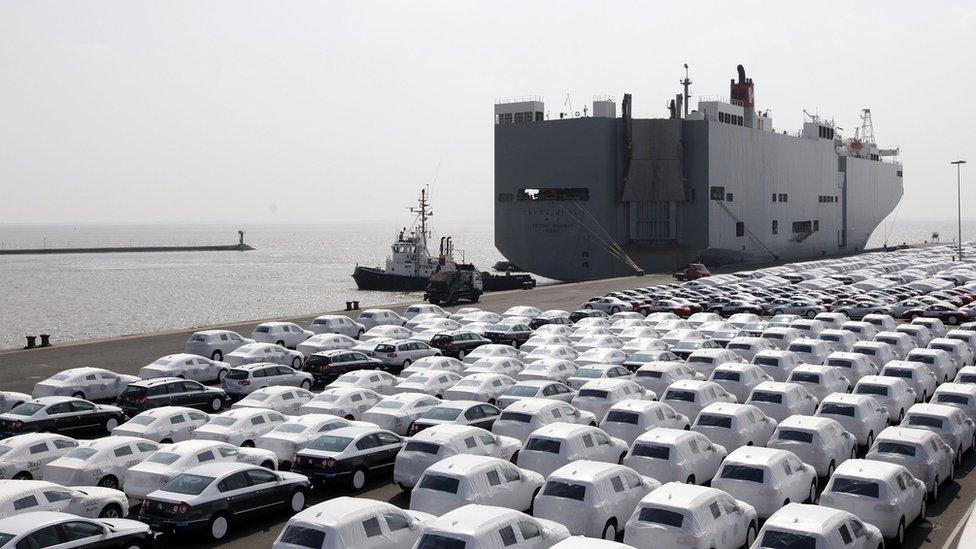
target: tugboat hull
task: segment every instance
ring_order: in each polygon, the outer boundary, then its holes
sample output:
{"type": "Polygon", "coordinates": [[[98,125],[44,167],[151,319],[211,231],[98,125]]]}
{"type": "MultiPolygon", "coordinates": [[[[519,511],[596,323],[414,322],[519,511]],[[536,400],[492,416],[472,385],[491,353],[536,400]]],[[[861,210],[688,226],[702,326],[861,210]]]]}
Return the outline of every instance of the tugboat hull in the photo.
{"type": "Polygon", "coordinates": [[[369,267],[356,266],[352,276],[360,290],[395,291],[424,291],[428,283],[428,277],[407,276],[388,273],[382,269],[369,267]]]}

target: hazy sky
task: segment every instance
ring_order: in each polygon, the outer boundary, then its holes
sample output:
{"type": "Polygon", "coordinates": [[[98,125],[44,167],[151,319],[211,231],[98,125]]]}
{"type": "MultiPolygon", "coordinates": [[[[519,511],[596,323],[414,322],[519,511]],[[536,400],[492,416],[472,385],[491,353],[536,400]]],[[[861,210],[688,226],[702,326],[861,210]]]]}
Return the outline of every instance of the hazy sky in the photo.
{"type": "MultiPolygon", "coordinates": [[[[871,107],[880,146],[902,148],[906,191],[898,218],[939,218],[955,212],[955,174],[947,162],[958,156],[971,160],[963,185],[976,186],[974,52],[976,48],[976,4],[970,1],[908,2],[545,2],[208,1],[78,1],[0,0],[0,222],[198,221],[277,222],[408,221],[403,209],[439,170],[434,196],[439,232],[490,221],[493,177],[492,110],[494,97],[543,94],[550,112],[560,111],[567,92],[578,109],[598,94],[634,94],[635,113],[664,117],[666,100],[678,92],[683,62],[691,65],[694,95],[725,95],[739,62],[756,82],[757,107],[770,108],[777,129],[797,130],[804,109],[833,118],[852,134],[862,107],[871,107]]],[[[976,219],[976,192],[967,192],[965,217],[976,219]]]]}

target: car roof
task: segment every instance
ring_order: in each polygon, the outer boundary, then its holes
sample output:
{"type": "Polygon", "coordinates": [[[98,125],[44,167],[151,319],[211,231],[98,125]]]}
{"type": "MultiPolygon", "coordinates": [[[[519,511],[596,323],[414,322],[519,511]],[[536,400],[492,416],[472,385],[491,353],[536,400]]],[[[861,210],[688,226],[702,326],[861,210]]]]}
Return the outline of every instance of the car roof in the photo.
{"type": "Polygon", "coordinates": [[[833,419],[817,416],[806,416],[797,414],[786,418],[778,424],[778,428],[803,429],[820,431],[832,424],[838,423],[833,419]]]}
{"type": "Polygon", "coordinates": [[[172,382],[179,381],[186,381],[182,378],[176,377],[169,376],[171,377],[158,377],[147,379],[138,380],[129,384],[135,386],[150,387],[172,382]]]}
{"type": "Polygon", "coordinates": [[[373,426],[365,426],[357,425],[355,426],[343,427],[327,432],[328,435],[349,437],[352,438],[357,438],[362,436],[387,430],[373,426]]]}
{"type": "Polygon", "coordinates": [[[619,401],[610,406],[608,410],[621,411],[645,412],[654,410],[661,407],[666,406],[666,404],[657,401],[653,401],[631,398],[619,401]]]}
{"type": "Polygon", "coordinates": [[[281,366],[275,363],[267,362],[259,362],[257,363],[250,363],[232,367],[231,369],[250,371],[257,370],[255,369],[271,366],[281,366]]]}
{"type": "Polygon", "coordinates": [[[886,428],[879,433],[877,439],[889,439],[896,442],[911,442],[922,443],[934,437],[938,437],[937,433],[922,429],[909,428],[897,426],[892,426],[886,428]]]}
{"type": "Polygon", "coordinates": [[[666,443],[673,444],[687,438],[695,436],[693,431],[678,429],[655,427],[639,435],[635,441],[666,443]]]}
{"type": "MultiPolygon", "coordinates": [[[[0,480],[0,499],[19,495],[39,489],[63,488],[61,485],[46,481],[40,480],[0,480]]],[[[68,488],[70,491],[72,488],[68,488]]]]}
{"type": "Polygon", "coordinates": [[[74,397],[66,396],[47,396],[43,397],[39,397],[34,399],[28,402],[33,402],[44,405],[49,405],[64,402],[71,402],[81,400],[74,397]]]}
{"type": "Polygon", "coordinates": [[[781,459],[787,455],[793,455],[789,451],[765,447],[749,446],[743,446],[733,451],[728,454],[724,463],[741,462],[749,464],[762,465],[770,465],[781,459]]]}
{"type": "Polygon", "coordinates": [[[485,434],[488,432],[477,427],[452,423],[438,424],[423,430],[411,437],[411,440],[420,440],[441,443],[446,443],[467,436],[479,434],[485,434]]]}
{"type": "Polygon", "coordinates": [[[834,474],[839,475],[846,475],[854,477],[881,478],[889,479],[906,470],[903,466],[882,461],[866,459],[848,459],[841,463],[836,469],[834,474]]]}
{"type": "Polygon", "coordinates": [[[260,468],[256,465],[242,462],[225,461],[202,464],[192,467],[186,471],[186,473],[207,476],[219,477],[239,471],[260,468]]]}
{"type": "Polygon", "coordinates": [[[638,385],[633,380],[622,378],[597,378],[586,382],[581,386],[581,390],[586,389],[603,389],[610,390],[629,385],[638,385]]]}
{"type": "Polygon", "coordinates": [[[704,486],[674,482],[669,482],[644,496],[639,505],[663,505],[678,508],[692,509],[698,506],[702,500],[711,498],[724,493],[718,489],[704,486]]]}
{"type": "Polygon", "coordinates": [[[708,405],[702,409],[700,413],[708,413],[722,415],[740,416],[751,410],[758,412],[763,415],[761,411],[751,404],[717,402],[708,405]]]}
{"type": "Polygon", "coordinates": [[[755,390],[785,393],[799,386],[799,384],[792,382],[763,381],[753,388],[755,390]]]}
{"type": "Polygon", "coordinates": [[[525,398],[517,401],[505,408],[502,412],[513,411],[527,413],[533,413],[541,411],[561,405],[567,405],[567,403],[555,400],[539,398],[525,398]]]}
{"type": "Polygon", "coordinates": [[[906,414],[917,413],[943,416],[954,415],[960,410],[952,406],[939,404],[925,403],[918,403],[913,405],[907,410],[906,414]]]}
{"type": "Polygon", "coordinates": [[[386,502],[367,498],[340,496],[309,507],[292,516],[289,521],[302,522],[322,526],[335,527],[340,523],[351,518],[357,518],[362,513],[378,510],[391,510],[394,506],[386,502]]]}
{"type": "Polygon", "coordinates": [[[946,383],[943,383],[938,386],[935,391],[937,393],[951,393],[964,394],[972,396],[976,391],[976,385],[963,383],[957,383],[950,382],[946,383]]]}
{"type": "Polygon", "coordinates": [[[828,507],[817,505],[790,503],[775,513],[766,521],[764,529],[769,527],[800,532],[812,532],[824,534],[838,521],[845,519],[850,515],[846,512],[828,507]]]}
{"type": "Polygon", "coordinates": [[[21,513],[13,515],[0,519],[0,531],[15,536],[32,532],[40,528],[70,520],[91,520],[75,516],[69,513],[50,511],[35,511],[33,512],[21,513]]]}
{"type": "Polygon", "coordinates": [[[895,377],[876,375],[868,375],[862,377],[857,383],[857,385],[863,383],[880,384],[878,385],[895,386],[905,383],[903,379],[895,377]]]}
{"type": "Polygon", "coordinates": [[[576,460],[560,467],[551,473],[547,478],[551,480],[555,478],[567,478],[583,482],[596,482],[611,475],[618,474],[623,467],[618,465],[588,460],[576,460]]]}
{"type": "Polygon", "coordinates": [[[718,386],[718,384],[712,381],[702,380],[683,379],[675,382],[666,388],[669,390],[673,388],[687,390],[700,391],[707,387],[718,386]]]}
{"type": "Polygon", "coordinates": [[[428,467],[427,471],[434,473],[462,476],[466,476],[480,471],[484,469],[490,469],[506,461],[496,457],[468,454],[457,454],[441,460],[428,467]]]}
{"type": "Polygon", "coordinates": [[[494,525],[509,518],[513,515],[522,516],[520,512],[507,508],[485,505],[469,504],[453,510],[427,523],[425,529],[449,531],[453,533],[471,536],[490,529],[494,525]]]}
{"type": "Polygon", "coordinates": [[[587,425],[559,422],[555,422],[541,427],[530,434],[530,437],[539,436],[554,438],[568,438],[576,434],[587,432],[591,432],[594,428],[587,425]]]}

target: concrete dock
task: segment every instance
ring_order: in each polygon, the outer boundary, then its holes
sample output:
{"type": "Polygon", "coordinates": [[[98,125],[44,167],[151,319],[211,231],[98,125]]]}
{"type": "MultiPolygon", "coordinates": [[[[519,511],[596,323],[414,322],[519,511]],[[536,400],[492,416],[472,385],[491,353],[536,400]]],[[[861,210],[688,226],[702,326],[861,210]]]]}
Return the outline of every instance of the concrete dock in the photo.
{"type": "MultiPolygon", "coordinates": [[[[30,392],[34,383],[64,369],[81,366],[99,366],[121,373],[134,374],[143,366],[166,354],[181,352],[189,335],[198,329],[180,329],[155,333],[56,345],[48,348],[0,351],[0,389],[30,392]]],[[[957,479],[943,488],[938,502],[928,505],[929,520],[909,529],[905,547],[955,548],[964,521],[976,499],[976,474],[972,474],[976,458],[970,454],[956,471],[957,479]]],[[[485,294],[478,306],[488,311],[501,312],[514,305],[530,305],[545,309],[575,310],[590,296],[617,290],[672,282],[670,275],[649,275],[642,277],[632,277],[539,287],[529,291],[517,290],[485,294]]],[[[246,548],[269,547],[287,520],[287,513],[274,513],[232,526],[230,536],[219,544],[203,543],[196,537],[187,539],[159,538],[156,547],[211,547],[246,548]]],[[[409,494],[401,492],[388,478],[371,481],[363,492],[356,494],[332,488],[323,489],[312,495],[309,505],[341,495],[352,495],[386,501],[405,507],[409,504],[409,494]]],[[[215,327],[235,330],[247,337],[255,325],[268,319],[260,319],[215,327]]],[[[315,315],[284,319],[306,326],[315,315]]],[[[380,306],[402,312],[409,303],[380,306]]],[[[338,310],[337,314],[356,314],[338,310]]]]}

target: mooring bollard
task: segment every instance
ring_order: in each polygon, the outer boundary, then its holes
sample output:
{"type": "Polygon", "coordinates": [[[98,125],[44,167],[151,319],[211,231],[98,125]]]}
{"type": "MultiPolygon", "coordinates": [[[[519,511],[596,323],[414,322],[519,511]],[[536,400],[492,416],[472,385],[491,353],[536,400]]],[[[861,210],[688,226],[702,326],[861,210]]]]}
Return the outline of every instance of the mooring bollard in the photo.
{"type": "Polygon", "coordinates": [[[352,302],[350,301],[346,301],[346,306],[345,310],[347,311],[351,311],[352,309],[352,302]]]}
{"type": "Polygon", "coordinates": [[[41,347],[49,347],[51,346],[50,339],[50,334],[40,334],[41,342],[40,348],[41,347]]]}
{"type": "Polygon", "coordinates": [[[359,301],[353,301],[353,310],[359,310],[360,308],[359,301]]]}
{"type": "Polygon", "coordinates": [[[27,345],[26,345],[25,349],[32,349],[36,347],[36,342],[37,336],[29,335],[25,336],[27,341],[27,345]]]}

